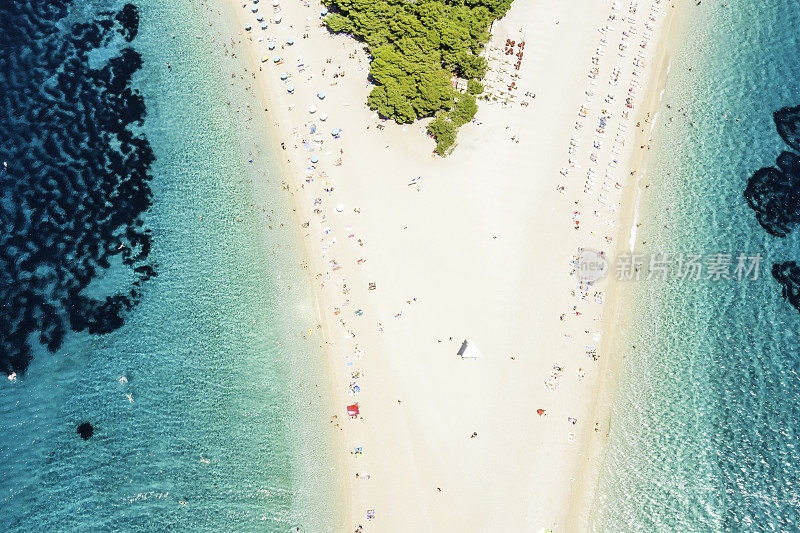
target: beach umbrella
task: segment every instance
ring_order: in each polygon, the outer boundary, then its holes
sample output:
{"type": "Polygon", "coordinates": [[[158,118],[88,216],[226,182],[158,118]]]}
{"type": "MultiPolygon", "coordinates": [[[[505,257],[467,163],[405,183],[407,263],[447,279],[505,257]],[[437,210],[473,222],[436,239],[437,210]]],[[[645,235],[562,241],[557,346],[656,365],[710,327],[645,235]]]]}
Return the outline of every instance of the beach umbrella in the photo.
{"type": "Polygon", "coordinates": [[[320,143],[323,141],[323,137],[319,134],[318,134],[314,136],[314,141],[320,143]]]}
{"type": "Polygon", "coordinates": [[[288,38],[290,39],[287,39],[287,44],[291,46],[292,45],[294,44],[294,40],[292,38],[288,38]]]}
{"type": "Polygon", "coordinates": [[[273,6],[274,7],[278,7],[280,3],[279,0],[273,0],[272,4],[273,6]]]}
{"type": "Polygon", "coordinates": [[[262,57],[261,61],[263,62],[267,62],[269,58],[266,55],[262,57]]]}
{"type": "Polygon", "coordinates": [[[264,20],[264,16],[260,14],[257,16],[257,20],[260,22],[263,22],[264,20]]]}
{"type": "Polygon", "coordinates": [[[275,42],[271,41],[270,40],[267,44],[268,49],[271,50],[275,49],[275,42]]]}
{"type": "Polygon", "coordinates": [[[320,12],[320,16],[324,17],[325,16],[328,14],[328,10],[326,8],[322,8],[320,12]]]}
{"type": "Polygon", "coordinates": [[[276,15],[278,16],[275,16],[274,21],[277,25],[278,24],[281,22],[282,18],[280,15],[276,15]]]}
{"type": "Polygon", "coordinates": [[[245,24],[244,28],[246,31],[250,31],[252,28],[253,27],[249,24],[245,24]]]}
{"type": "Polygon", "coordinates": [[[316,155],[313,155],[311,158],[311,162],[315,164],[318,163],[319,159],[316,155]]]}
{"type": "Polygon", "coordinates": [[[321,114],[319,118],[320,118],[321,121],[326,121],[328,117],[327,114],[323,113],[324,114],[321,114]]]}
{"type": "Polygon", "coordinates": [[[288,78],[288,74],[286,72],[282,72],[280,75],[281,80],[286,80],[288,78]]]}
{"type": "Polygon", "coordinates": [[[317,97],[321,100],[324,100],[326,96],[325,92],[323,91],[319,91],[321,92],[317,93],[317,97]]]}
{"type": "Polygon", "coordinates": [[[344,205],[340,203],[338,204],[337,204],[336,208],[335,208],[337,212],[342,212],[344,209],[344,205]]]}
{"type": "Polygon", "coordinates": [[[261,26],[262,31],[263,30],[266,30],[268,28],[268,24],[265,22],[263,22],[261,26]]]}
{"type": "Polygon", "coordinates": [[[333,135],[331,136],[337,137],[341,134],[342,130],[339,128],[335,128],[337,129],[332,130],[331,134],[333,135]]]}
{"type": "Polygon", "coordinates": [[[309,106],[308,111],[312,114],[316,112],[317,111],[317,107],[313,105],[311,106],[309,106]]]}
{"type": "Polygon", "coordinates": [[[258,4],[259,2],[259,0],[253,0],[253,4],[258,4]]]}
{"type": "Polygon", "coordinates": [[[253,6],[251,10],[254,14],[255,13],[258,11],[258,7],[254,6],[253,6]]]}
{"type": "Polygon", "coordinates": [[[287,92],[289,93],[293,93],[294,91],[294,86],[292,85],[288,85],[287,88],[287,92]]]}
{"type": "Polygon", "coordinates": [[[274,63],[277,63],[281,62],[281,58],[279,57],[274,58],[274,63]]]}
{"type": "Polygon", "coordinates": [[[537,413],[539,416],[543,416],[545,414],[545,410],[540,408],[538,410],[537,408],[537,413]]]}

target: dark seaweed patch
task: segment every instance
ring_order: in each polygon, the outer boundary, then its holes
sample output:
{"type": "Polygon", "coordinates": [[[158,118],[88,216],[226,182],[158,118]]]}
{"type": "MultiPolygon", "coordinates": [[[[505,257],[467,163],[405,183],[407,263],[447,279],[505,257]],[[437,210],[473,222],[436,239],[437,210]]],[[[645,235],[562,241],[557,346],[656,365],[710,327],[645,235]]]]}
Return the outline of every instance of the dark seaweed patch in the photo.
{"type": "MultiPolygon", "coordinates": [[[[788,147],[795,151],[783,151],[776,160],[775,166],[763,168],[755,172],[748,182],[744,195],[749,205],[755,211],[758,222],[771,234],[784,239],[800,221],[800,143],[800,106],[778,110],[773,115],[777,131],[788,147]]],[[[781,284],[783,297],[794,307],[800,311],[800,270],[794,260],[782,263],[774,264],[772,270],[773,277],[781,284]]]]}
{"type": "Polygon", "coordinates": [[[80,424],[77,428],[77,432],[83,440],[87,440],[93,436],[94,430],[93,425],[87,422],[85,422],[80,424]]]}
{"type": "Polygon", "coordinates": [[[121,32],[128,42],[132,41],[138,33],[139,21],[139,11],[137,7],[131,4],[126,4],[121,11],[117,14],[115,18],[122,26],[121,32]]]}
{"type": "Polygon", "coordinates": [[[776,125],[778,133],[787,145],[797,152],[800,152],[800,106],[790,108],[782,108],[774,113],[774,121],[776,125]]]}
{"type": "Polygon", "coordinates": [[[35,338],[53,352],[59,348],[68,329],[98,334],[110,332],[124,324],[124,314],[139,301],[141,284],[157,274],[152,266],[144,264],[151,246],[151,237],[141,218],[152,202],[150,166],[155,157],[145,136],[132,130],[131,125],[142,125],[147,112],[141,95],[130,87],[131,75],[142,67],[141,55],[127,47],[100,69],[89,69],[88,54],[96,48],[108,45],[116,30],[129,42],[138,34],[139,10],[130,3],[118,13],[103,13],[94,22],[75,24],[65,31],[58,29],[69,8],[69,1],[27,2],[8,0],[0,3],[0,133],[0,158],[9,164],[0,169],[0,371],[23,371],[31,360],[30,340],[35,338]],[[95,300],[82,293],[91,281],[104,272],[115,254],[136,274],[131,288],[95,300]]]}
{"type": "MultiPolygon", "coordinates": [[[[754,173],[748,182],[744,195],[751,208],[755,211],[757,219],[764,229],[774,236],[785,238],[800,221],[800,159],[796,153],[785,151],[777,158],[776,166],[763,168],[754,173]]],[[[800,152],[800,107],[782,109],[774,113],[774,119],[778,132],[789,147],[800,152]]]]}
{"type": "Polygon", "coordinates": [[[747,202],[754,211],[759,222],[770,234],[780,237],[784,237],[790,233],[795,225],[800,221],[800,158],[792,152],[783,152],[776,161],[776,167],[769,167],[758,170],[750,179],[744,193],[747,202]]]}
{"type": "Polygon", "coordinates": [[[790,261],[773,265],[772,273],[774,277],[782,286],[782,295],[791,305],[800,310],[800,268],[795,261],[790,261]]]}

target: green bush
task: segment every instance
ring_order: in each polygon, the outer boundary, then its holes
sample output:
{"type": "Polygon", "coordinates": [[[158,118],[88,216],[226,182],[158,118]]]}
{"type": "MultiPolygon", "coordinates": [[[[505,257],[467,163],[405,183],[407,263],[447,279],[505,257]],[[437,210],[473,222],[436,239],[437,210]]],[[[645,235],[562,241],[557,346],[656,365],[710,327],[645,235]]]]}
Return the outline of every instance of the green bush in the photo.
{"type": "Polygon", "coordinates": [[[459,97],[450,113],[450,117],[457,128],[473,119],[477,111],[477,106],[475,97],[469,93],[465,93],[459,97]]]}
{"type": "Polygon", "coordinates": [[[455,125],[444,112],[440,112],[436,116],[428,125],[428,132],[433,135],[436,141],[436,146],[435,151],[440,155],[445,155],[448,149],[455,143],[456,133],[457,129],[455,125]]]}
{"type": "Polygon", "coordinates": [[[467,91],[471,94],[476,96],[483,93],[484,89],[484,85],[479,81],[471,78],[468,82],[468,87],[467,91]]]}
{"type": "MultiPolygon", "coordinates": [[[[442,153],[454,143],[455,128],[471,119],[475,113],[475,100],[471,95],[480,94],[483,88],[479,80],[486,76],[487,62],[480,54],[489,37],[488,28],[493,20],[503,16],[511,5],[510,0],[326,0],[332,12],[324,20],[330,31],[348,33],[368,44],[372,59],[369,76],[377,85],[370,93],[367,104],[382,117],[406,123],[452,109],[451,120],[443,120],[453,127],[452,139],[443,151],[437,135],[437,152],[442,153]],[[466,99],[453,89],[450,80],[454,74],[467,79],[470,98],[466,99]]],[[[437,128],[443,127],[436,117],[437,128]]]]}

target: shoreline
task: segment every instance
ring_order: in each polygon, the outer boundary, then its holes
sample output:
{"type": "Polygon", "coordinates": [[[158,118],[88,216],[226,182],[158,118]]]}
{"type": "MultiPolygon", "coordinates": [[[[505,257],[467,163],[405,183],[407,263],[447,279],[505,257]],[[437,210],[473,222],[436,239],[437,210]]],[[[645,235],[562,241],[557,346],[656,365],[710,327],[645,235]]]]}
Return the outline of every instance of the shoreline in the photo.
{"type": "MultiPolygon", "coordinates": [[[[337,451],[338,529],[363,525],[380,530],[437,529],[436,524],[457,526],[466,518],[468,523],[494,527],[499,522],[513,528],[529,518],[541,528],[559,529],[576,518],[575,505],[588,520],[601,461],[581,465],[589,448],[603,443],[592,443],[591,423],[584,422],[579,432],[581,445],[562,450],[549,433],[562,430],[537,416],[521,422],[511,440],[506,425],[493,423],[493,409],[464,395],[495,397],[502,386],[521,414],[527,410],[519,402],[534,383],[545,377],[552,365],[539,357],[516,364],[520,351],[579,351],[580,342],[571,340],[592,324],[577,313],[566,325],[552,324],[566,330],[563,336],[532,343],[522,336],[529,328],[521,323],[504,335],[508,339],[494,343],[487,333],[506,331],[509,318],[521,313],[540,327],[547,327],[554,307],[572,305],[559,294],[575,284],[573,278],[562,279],[543,295],[534,282],[560,270],[572,245],[583,246],[587,238],[570,231],[549,235],[535,234],[534,248],[549,250],[555,258],[541,259],[533,266],[522,242],[529,222],[513,230],[529,210],[520,200],[519,191],[534,195],[543,207],[555,203],[556,219],[569,218],[569,204],[546,183],[518,184],[509,179],[499,191],[484,177],[498,172],[514,172],[523,161],[513,143],[546,146],[567,141],[568,131],[559,132],[556,142],[544,132],[532,130],[529,107],[514,108],[514,95],[507,96],[501,110],[494,102],[480,101],[477,119],[461,129],[457,151],[447,159],[429,158],[426,152],[433,144],[425,135],[413,136],[421,127],[419,122],[406,127],[378,121],[364,103],[369,85],[353,79],[354,67],[366,76],[364,46],[347,37],[327,35],[316,27],[321,20],[313,16],[306,16],[306,35],[318,31],[321,37],[299,40],[299,29],[286,22],[302,20],[304,4],[277,7],[285,20],[278,29],[272,22],[272,13],[266,5],[263,13],[270,16],[267,30],[262,33],[242,4],[226,3],[227,8],[242,29],[247,22],[255,27],[250,33],[240,29],[237,40],[245,45],[248,63],[253,75],[253,86],[268,115],[271,137],[287,146],[286,153],[275,148],[307,263],[306,273],[312,285],[330,383],[337,451]],[[292,70],[288,65],[275,69],[272,60],[275,55],[294,56],[301,43],[313,62],[321,63],[325,55],[333,55],[350,73],[349,78],[331,83],[327,101],[315,99],[310,83],[314,73],[288,97],[276,75],[281,70],[292,70]],[[481,205],[503,205],[511,211],[495,220],[476,218],[465,235],[494,234],[493,238],[509,241],[501,247],[469,237],[449,248],[442,239],[456,228],[445,213],[456,214],[442,201],[469,206],[480,215],[481,205]],[[431,270],[413,256],[423,254],[420,244],[427,248],[427,256],[442,261],[455,253],[470,258],[470,266],[449,289],[446,279],[424,282],[421,290],[417,285],[431,270]],[[476,338],[483,351],[512,353],[502,364],[496,356],[479,362],[493,365],[477,373],[444,356],[455,351],[464,336],[476,338]],[[466,300],[458,305],[459,284],[483,277],[497,266],[519,278],[521,292],[501,277],[488,279],[484,287],[476,287],[478,307],[466,300]],[[305,141],[301,132],[312,121],[324,130],[335,124],[345,125],[344,141],[305,141]],[[338,168],[327,166],[325,145],[346,147],[345,156],[360,148],[371,155],[338,168]],[[459,433],[468,437],[474,426],[487,443],[469,447],[469,440],[453,449],[455,453],[447,459],[429,451],[451,443],[459,433]],[[281,34],[267,61],[258,62],[265,44],[258,45],[255,36],[281,34]],[[370,331],[359,318],[343,318],[356,300],[362,314],[381,318],[370,331]],[[357,257],[369,250],[369,264],[379,265],[370,275],[355,267],[357,257]],[[362,403],[362,414],[357,420],[348,420],[343,406],[355,401],[362,403]],[[336,237],[359,235],[357,246],[334,259],[333,255],[347,242],[336,237]],[[494,462],[490,449],[499,445],[511,453],[509,464],[494,462]],[[331,115],[323,125],[314,113],[306,114],[304,107],[312,102],[331,115]],[[478,520],[457,515],[455,501],[471,506],[478,514],[478,520]],[[373,180],[375,155],[385,150],[381,163],[385,171],[378,184],[373,180]],[[344,199],[334,211],[322,212],[335,187],[338,199],[344,199]],[[415,191],[401,181],[403,176],[424,175],[424,184],[417,183],[415,191]],[[484,489],[507,495],[485,508],[484,489]],[[480,320],[480,309],[492,308],[498,317],[488,321],[480,320]],[[366,290],[366,282],[378,278],[379,298],[366,290]],[[395,246],[363,247],[362,236],[367,243],[387,239],[395,246]],[[457,329],[466,333],[440,337],[436,340],[437,330],[457,329]],[[529,297],[555,303],[529,309],[529,297]],[[508,487],[501,487],[491,478],[495,476],[513,481],[508,487]],[[363,458],[350,453],[355,443],[365,448],[363,458]],[[376,518],[368,523],[362,512],[375,508],[376,518]],[[477,159],[489,155],[500,158],[497,165],[477,159]],[[501,125],[516,132],[508,144],[501,125]],[[309,154],[319,154],[322,163],[309,164],[309,154]],[[461,176],[456,187],[442,177],[461,176]],[[358,381],[348,375],[348,368],[358,368],[358,381]],[[290,34],[298,41],[293,45],[282,45],[290,34]],[[358,127],[381,126],[359,135],[358,127]],[[361,391],[352,396],[353,381],[360,383],[361,391]],[[549,484],[554,489],[543,495],[539,486],[549,484]],[[424,360],[408,359],[414,353],[425,354],[424,360]],[[531,455],[532,450],[540,451],[519,465],[513,463],[531,455]],[[335,95],[345,98],[330,110],[335,95]],[[351,229],[364,220],[364,232],[351,229]],[[456,493],[448,500],[435,492],[456,493]],[[410,508],[419,509],[415,517],[404,511],[410,508]],[[336,341],[338,330],[345,335],[345,341],[336,341]],[[461,464],[472,464],[472,470],[462,471],[461,464]],[[401,229],[394,220],[409,221],[401,229]],[[408,219],[409,208],[420,210],[408,219]],[[299,142],[302,138],[308,153],[304,154],[299,142]],[[527,482],[524,477],[525,471],[534,476],[527,482]],[[542,511],[542,501],[553,510],[542,511]],[[303,104],[289,110],[294,101],[303,104]],[[449,399],[462,398],[460,405],[449,399]],[[312,204],[320,207],[310,214],[312,204]],[[345,215],[352,205],[354,214],[345,215]],[[514,305],[504,303],[515,297],[514,305]],[[491,198],[498,193],[504,200],[491,198]],[[462,306],[469,314],[458,312],[462,306]]],[[[606,290],[608,297],[597,320],[602,336],[600,369],[590,369],[586,382],[580,384],[586,371],[578,367],[578,382],[563,383],[560,371],[551,391],[562,383],[560,391],[535,394],[532,405],[552,405],[553,417],[608,421],[615,378],[607,375],[618,370],[622,363],[607,354],[619,331],[608,327],[608,313],[625,302],[619,287],[612,283],[606,290]],[[559,408],[552,395],[569,399],[559,408]]],[[[572,21],[562,7],[554,16],[556,26],[560,20],[571,26],[560,31],[536,21],[535,32],[543,34],[542,45],[549,44],[567,55],[561,75],[585,68],[579,52],[593,49],[595,40],[583,36],[573,52],[557,44],[603,18],[609,6],[594,6],[584,21],[572,21]]],[[[624,235],[631,230],[633,180],[624,176],[619,196],[622,210],[610,209],[606,225],[620,224],[612,233],[617,240],[615,251],[624,246],[624,235]]],[[[558,124],[573,113],[582,96],[575,86],[562,98],[566,103],[553,110],[542,108],[535,99],[526,100],[538,119],[558,124]]],[[[513,24],[530,22],[541,8],[518,4],[498,23],[488,49],[514,33],[513,24]]],[[[651,72],[639,115],[643,116],[659,93],[653,81],[659,71],[651,72]]],[[[635,148],[619,169],[638,168],[646,156],[635,148]]],[[[581,231],[599,237],[603,224],[583,219],[581,231]]],[[[542,168],[558,169],[560,158],[550,155],[542,161],[542,168]]],[[[532,69],[552,69],[552,61],[535,57],[532,69]]],[[[541,89],[540,100],[562,95],[548,86],[541,89]]],[[[660,53],[669,32],[662,31],[654,49],[660,53]]],[[[306,77],[304,68],[288,79],[306,77]]],[[[606,70],[610,58],[599,61],[606,70]]],[[[509,404],[496,397],[496,406],[509,404]]],[[[577,439],[570,431],[568,443],[577,439]]]]}
{"type": "MultiPolygon", "coordinates": [[[[284,158],[285,152],[279,151],[277,145],[272,148],[277,156],[275,160],[291,206],[293,221],[292,230],[294,234],[300,255],[307,264],[303,270],[313,294],[314,311],[323,345],[319,346],[318,352],[325,360],[326,371],[332,375],[335,371],[331,363],[332,353],[327,339],[333,338],[333,331],[328,321],[324,317],[322,309],[328,304],[325,293],[316,288],[316,281],[311,273],[323,269],[309,241],[311,233],[302,231],[302,221],[298,215],[302,208],[299,198],[291,188],[291,180],[300,181],[299,173],[293,168],[291,158],[284,158]]],[[[354,519],[351,512],[351,491],[344,489],[347,485],[344,476],[346,468],[343,451],[346,449],[340,432],[334,431],[335,436],[334,442],[337,449],[334,455],[338,458],[333,466],[335,472],[336,484],[334,531],[345,530],[354,519]]],[[[286,132],[281,130],[279,122],[288,122],[288,113],[280,111],[276,105],[280,97],[265,80],[256,78],[253,86],[265,113],[270,136],[277,143],[285,142],[286,132]]],[[[238,27],[243,28],[247,21],[241,8],[241,3],[235,0],[223,0],[230,14],[239,22],[238,27]]],[[[329,412],[336,412],[336,405],[342,403],[343,396],[336,392],[333,379],[328,379],[328,400],[329,412]]],[[[246,62],[253,72],[260,62],[252,46],[245,46],[246,62]]],[[[239,30],[236,35],[243,39],[247,37],[239,30]]]]}
{"type": "MultiPolygon", "coordinates": [[[[313,295],[314,312],[319,330],[316,334],[320,336],[323,343],[317,350],[324,359],[327,372],[331,374],[335,371],[331,364],[331,349],[327,340],[332,338],[333,333],[329,323],[323,317],[323,307],[327,304],[324,292],[318,290],[312,272],[322,268],[309,242],[310,232],[303,232],[298,214],[302,209],[299,199],[291,188],[291,180],[300,181],[299,173],[293,167],[291,158],[284,158],[286,151],[279,151],[278,146],[286,137],[286,132],[281,130],[279,122],[288,122],[288,113],[282,111],[276,106],[279,96],[262,77],[255,76],[253,86],[257,97],[267,115],[266,119],[269,136],[276,144],[272,147],[276,155],[275,162],[288,197],[293,219],[292,229],[299,254],[306,264],[302,269],[313,295]]],[[[336,483],[334,531],[345,530],[354,519],[351,512],[351,492],[345,489],[346,485],[344,474],[346,469],[344,456],[341,452],[346,449],[340,432],[335,432],[334,444],[337,449],[337,460],[333,466],[336,483]]],[[[242,44],[247,37],[241,30],[248,21],[246,17],[249,13],[241,11],[241,2],[234,0],[222,0],[228,15],[236,21],[238,30],[235,34],[242,44]]],[[[328,379],[326,393],[329,412],[336,412],[335,404],[342,404],[342,395],[337,393],[332,379],[328,379]]],[[[245,45],[245,62],[254,74],[260,63],[253,47],[245,45]]]]}
{"type": "MultiPolygon", "coordinates": [[[[601,421],[601,435],[587,441],[582,451],[589,464],[584,467],[582,475],[570,502],[570,516],[576,519],[571,523],[581,530],[589,530],[598,486],[607,449],[608,437],[612,429],[612,413],[624,361],[622,344],[632,321],[631,316],[632,287],[628,282],[615,280],[610,285],[608,304],[603,314],[604,329],[609,331],[601,348],[601,353],[612,354],[613,360],[606,359],[602,371],[604,378],[596,390],[592,418],[601,421]],[[627,313],[621,311],[627,307],[627,313]]],[[[662,96],[669,78],[672,54],[688,22],[688,6],[673,7],[659,45],[659,68],[652,73],[649,93],[638,117],[646,124],[646,117],[652,117],[649,129],[644,128],[638,133],[635,145],[646,145],[647,150],[637,149],[632,156],[628,167],[636,173],[633,189],[622,202],[624,218],[620,226],[618,244],[615,250],[615,256],[625,252],[633,253],[636,245],[637,231],[636,224],[647,219],[647,215],[642,184],[654,154],[649,150],[662,101],[662,96]]]]}

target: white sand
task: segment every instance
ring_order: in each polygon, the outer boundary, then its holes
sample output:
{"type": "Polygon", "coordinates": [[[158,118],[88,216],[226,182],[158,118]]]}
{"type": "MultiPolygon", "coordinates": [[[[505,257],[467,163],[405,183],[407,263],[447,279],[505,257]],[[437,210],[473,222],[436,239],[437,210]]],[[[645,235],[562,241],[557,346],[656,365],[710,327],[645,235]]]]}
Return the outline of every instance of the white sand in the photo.
{"type": "Polygon", "coordinates": [[[617,303],[608,301],[609,280],[594,285],[584,297],[570,271],[572,258],[581,246],[612,253],[630,232],[623,222],[635,188],[630,166],[639,159],[636,123],[645,118],[647,97],[656,87],[655,51],[670,8],[666,1],[642,0],[633,14],[629,2],[593,1],[516,1],[507,17],[495,24],[492,45],[502,47],[508,37],[526,44],[519,73],[511,104],[479,102],[477,120],[462,127],[456,152],[444,159],[431,156],[433,145],[416,124],[405,127],[379,120],[366,108],[368,59],[358,42],[320,30],[319,5],[282,0],[280,24],[274,24],[271,0],[257,4],[271,24],[263,31],[247,4],[230,0],[242,28],[249,21],[254,30],[242,33],[263,102],[285,148],[287,179],[309,254],[334,387],[346,475],[342,501],[348,516],[334,529],[351,532],[359,523],[368,531],[506,531],[575,530],[587,511],[607,422],[605,410],[595,408],[618,364],[611,353],[603,353],[616,323],[617,303]],[[472,340],[485,357],[464,361],[455,354],[464,338],[472,340]],[[587,77],[602,38],[608,41],[598,59],[596,82],[587,77]],[[358,401],[361,417],[349,420],[344,406],[358,401]],[[610,113],[604,134],[596,132],[603,109],[610,113]],[[591,190],[584,190],[589,168],[597,173],[591,190]],[[615,66],[622,66],[617,84],[609,84],[615,66]],[[587,356],[587,346],[597,347],[599,362],[587,356]],[[559,375],[555,388],[545,386],[553,371],[559,375]],[[633,109],[624,103],[634,81],[633,109]],[[646,69],[633,66],[640,49],[646,69]],[[315,142],[310,125],[316,125],[323,143],[315,142]],[[597,292],[605,292],[606,307],[596,301],[597,292]],[[330,135],[332,128],[344,129],[339,140],[330,135]],[[625,38],[629,44],[623,57],[618,47],[625,38]],[[321,159],[316,166],[308,163],[312,153],[321,159]],[[568,152],[572,137],[578,142],[572,155],[568,152]],[[266,50],[270,39],[278,45],[274,52],[266,50]],[[346,76],[333,79],[340,64],[346,76]],[[355,446],[364,447],[361,455],[350,454],[355,446]],[[287,94],[286,83],[294,84],[294,94],[287,94]],[[310,167],[314,181],[304,179],[310,167]],[[303,139],[316,150],[305,150],[303,139]]]}

